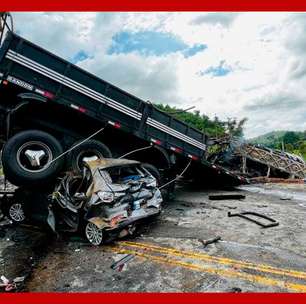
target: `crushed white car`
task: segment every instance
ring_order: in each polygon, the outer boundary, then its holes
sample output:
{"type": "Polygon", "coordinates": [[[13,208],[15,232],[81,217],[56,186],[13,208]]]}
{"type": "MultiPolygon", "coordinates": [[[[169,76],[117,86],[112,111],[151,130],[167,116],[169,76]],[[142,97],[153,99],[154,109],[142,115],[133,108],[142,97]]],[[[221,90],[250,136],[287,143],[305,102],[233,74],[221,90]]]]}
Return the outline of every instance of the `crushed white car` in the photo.
{"type": "Polygon", "coordinates": [[[54,230],[56,229],[56,218],[55,214],[61,214],[63,210],[67,211],[65,217],[61,217],[67,225],[75,228],[85,221],[85,234],[89,242],[95,245],[99,245],[103,242],[104,234],[114,230],[119,231],[121,235],[124,228],[129,233],[133,231],[135,223],[140,220],[160,213],[163,199],[160,191],[157,187],[156,179],[137,161],[122,159],[101,159],[93,161],[87,162],[84,168],[84,173],[82,177],[68,174],[61,180],[53,194],[53,206],[57,209],[54,213],[54,221],[49,221],[55,223],[54,230]],[[68,217],[70,212],[72,217],[68,217]]]}

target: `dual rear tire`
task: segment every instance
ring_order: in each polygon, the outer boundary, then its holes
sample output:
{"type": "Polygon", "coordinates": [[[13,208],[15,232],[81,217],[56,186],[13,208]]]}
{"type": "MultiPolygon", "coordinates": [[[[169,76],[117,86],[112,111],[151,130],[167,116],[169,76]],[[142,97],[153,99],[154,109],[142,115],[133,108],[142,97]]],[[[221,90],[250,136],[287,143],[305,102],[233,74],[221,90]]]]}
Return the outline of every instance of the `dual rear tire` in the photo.
{"type": "Polygon", "coordinates": [[[49,183],[55,179],[61,170],[66,169],[80,172],[84,160],[96,159],[105,157],[107,158],[112,156],[110,150],[101,142],[94,140],[89,140],[83,143],[77,142],[77,147],[64,156],[59,157],[63,152],[63,148],[57,139],[53,136],[45,132],[37,130],[27,130],[16,134],[9,139],[3,148],[2,157],[3,171],[9,181],[16,186],[36,186],[49,183]]]}
{"type": "Polygon", "coordinates": [[[76,172],[80,172],[82,167],[83,162],[86,161],[105,158],[111,158],[112,154],[108,147],[101,142],[100,142],[96,140],[89,140],[81,144],[81,141],[74,144],[77,147],[71,151],[68,155],[67,157],[68,163],[68,168],[69,168],[76,172]]]}

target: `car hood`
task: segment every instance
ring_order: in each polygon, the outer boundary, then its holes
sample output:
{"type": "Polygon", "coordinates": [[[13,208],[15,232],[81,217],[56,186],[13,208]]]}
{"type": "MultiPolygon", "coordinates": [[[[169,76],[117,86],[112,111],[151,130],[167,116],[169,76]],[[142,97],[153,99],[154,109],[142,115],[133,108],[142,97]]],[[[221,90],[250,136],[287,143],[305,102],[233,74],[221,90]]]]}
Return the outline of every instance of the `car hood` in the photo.
{"type": "Polygon", "coordinates": [[[104,158],[105,159],[100,159],[86,162],[92,173],[97,169],[104,169],[113,167],[117,167],[133,165],[138,165],[141,163],[140,162],[133,160],[124,159],[104,158]]]}

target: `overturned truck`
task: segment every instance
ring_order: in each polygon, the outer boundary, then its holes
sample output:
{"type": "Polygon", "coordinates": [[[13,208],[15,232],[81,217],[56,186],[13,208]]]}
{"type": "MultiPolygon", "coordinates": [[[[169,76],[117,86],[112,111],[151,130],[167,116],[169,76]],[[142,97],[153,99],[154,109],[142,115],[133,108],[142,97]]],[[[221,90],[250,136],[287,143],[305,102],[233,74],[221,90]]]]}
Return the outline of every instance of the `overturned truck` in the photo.
{"type": "MultiPolygon", "coordinates": [[[[126,157],[142,162],[160,184],[168,183],[191,162],[188,172],[190,177],[204,176],[203,184],[216,178],[219,183],[238,184],[246,181],[246,179],[229,171],[218,165],[210,163],[207,159],[207,148],[210,142],[207,135],[168,114],[161,111],[152,105],[91,74],[61,58],[9,31],[0,49],[0,140],[3,145],[2,160],[4,173],[9,181],[18,186],[29,187],[46,185],[54,180],[62,172],[71,170],[80,171],[83,161],[93,159],[126,157]]],[[[169,183],[168,192],[173,191],[173,183],[169,183]]]]}

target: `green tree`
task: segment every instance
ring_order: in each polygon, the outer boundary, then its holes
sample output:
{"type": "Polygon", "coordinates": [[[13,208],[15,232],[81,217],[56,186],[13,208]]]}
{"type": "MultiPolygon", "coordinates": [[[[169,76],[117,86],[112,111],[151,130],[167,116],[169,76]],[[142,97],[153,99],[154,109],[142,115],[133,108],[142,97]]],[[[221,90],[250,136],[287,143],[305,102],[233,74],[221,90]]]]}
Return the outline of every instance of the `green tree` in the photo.
{"type": "Polygon", "coordinates": [[[288,131],[288,133],[287,131],[283,137],[283,140],[285,144],[290,144],[294,146],[292,147],[296,147],[298,142],[301,138],[300,137],[297,133],[298,132],[288,131]]]}
{"type": "MultiPolygon", "coordinates": [[[[223,136],[226,131],[226,122],[221,121],[215,116],[213,120],[204,114],[201,114],[198,110],[191,112],[187,112],[182,109],[161,104],[154,105],[159,109],[187,123],[197,129],[205,133],[210,136],[215,137],[223,136]]],[[[235,130],[237,126],[234,126],[235,130]]]]}
{"type": "Polygon", "coordinates": [[[294,146],[290,143],[286,143],[288,144],[285,144],[285,148],[286,152],[291,152],[291,154],[294,150],[294,146]]]}
{"type": "Polygon", "coordinates": [[[299,149],[300,155],[301,153],[303,157],[306,158],[306,141],[301,141],[299,145],[298,151],[299,149]]]}

